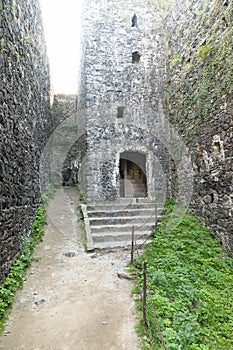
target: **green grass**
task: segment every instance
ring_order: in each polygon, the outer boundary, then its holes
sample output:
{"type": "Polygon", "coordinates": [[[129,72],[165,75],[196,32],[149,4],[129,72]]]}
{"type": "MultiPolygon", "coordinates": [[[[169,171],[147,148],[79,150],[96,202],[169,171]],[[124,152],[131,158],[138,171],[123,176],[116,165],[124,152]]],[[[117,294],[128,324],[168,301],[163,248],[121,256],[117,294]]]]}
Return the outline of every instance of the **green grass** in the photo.
{"type": "MultiPolygon", "coordinates": [[[[226,350],[233,349],[233,261],[220,246],[219,240],[215,238],[213,232],[202,225],[197,218],[187,214],[176,228],[168,234],[166,230],[166,223],[172,214],[173,204],[170,204],[167,210],[167,215],[156,232],[152,243],[148,245],[141,259],[135,262],[136,284],[134,292],[138,294],[143,283],[141,267],[141,262],[147,260],[148,284],[151,290],[152,299],[162,333],[168,349],[183,350],[193,349],[212,350],[226,350]]],[[[153,337],[157,350],[162,349],[155,325],[152,309],[148,298],[148,311],[153,337]]],[[[140,333],[143,337],[144,341],[143,349],[152,349],[150,344],[148,331],[141,320],[139,327],[140,333]]],[[[142,310],[141,303],[138,308],[142,310]]]]}
{"type": "Polygon", "coordinates": [[[85,198],[83,193],[80,188],[80,186],[77,186],[77,191],[80,203],[82,204],[86,204],[85,198]]]}
{"type": "Polygon", "coordinates": [[[44,232],[43,228],[46,223],[46,206],[48,202],[53,195],[54,194],[54,190],[52,186],[50,186],[42,197],[41,204],[38,209],[36,215],[35,219],[32,225],[32,228],[30,236],[24,239],[20,256],[11,267],[8,277],[6,278],[2,287],[0,287],[0,334],[2,334],[4,330],[4,324],[7,317],[10,309],[14,300],[16,291],[22,288],[27,269],[33,261],[33,253],[35,248],[42,239],[44,232]]]}

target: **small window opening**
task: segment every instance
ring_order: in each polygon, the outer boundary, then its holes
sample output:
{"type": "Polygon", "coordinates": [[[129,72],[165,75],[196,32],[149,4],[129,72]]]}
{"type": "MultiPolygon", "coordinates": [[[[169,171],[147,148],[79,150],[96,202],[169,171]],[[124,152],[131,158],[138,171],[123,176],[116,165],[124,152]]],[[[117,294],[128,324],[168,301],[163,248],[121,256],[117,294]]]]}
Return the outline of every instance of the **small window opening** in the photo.
{"type": "Polygon", "coordinates": [[[198,149],[201,155],[203,155],[204,149],[201,145],[199,148],[198,146],[198,149]]]}
{"type": "Polygon", "coordinates": [[[221,23],[223,27],[223,28],[227,28],[228,26],[228,24],[225,17],[222,17],[221,19],[221,23]]]}
{"type": "Polygon", "coordinates": [[[216,152],[219,154],[221,153],[221,146],[219,142],[214,142],[214,147],[216,152]]]}
{"type": "Polygon", "coordinates": [[[223,3],[224,6],[228,6],[229,5],[229,1],[228,0],[223,3]]]}
{"type": "Polygon", "coordinates": [[[136,51],[132,53],[132,63],[139,63],[140,61],[141,54],[137,51],[136,51]]]}
{"type": "Polygon", "coordinates": [[[132,18],[132,27],[138,27],[137,22],[137,16],[134,12],[134,16],[132,18]]]}
{"type": "Polygon", "coordinates": [[[214,194],[212,193],[210,193],[210,202],[213,203],[215,198],[214,199],[214,194]]]}
{"type": "Polygon", "coordinates": [[[117,118],[123,118],[124,114],[124,111],[125,107],[118,107],[117,110],[117,118]]]}

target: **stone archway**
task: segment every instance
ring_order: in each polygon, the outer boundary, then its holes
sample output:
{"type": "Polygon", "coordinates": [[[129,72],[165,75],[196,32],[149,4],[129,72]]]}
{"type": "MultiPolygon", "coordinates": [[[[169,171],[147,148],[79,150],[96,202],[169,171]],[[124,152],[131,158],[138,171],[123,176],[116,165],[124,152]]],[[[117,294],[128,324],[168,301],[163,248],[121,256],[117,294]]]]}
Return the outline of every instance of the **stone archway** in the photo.
{"type": "Polygon", "coordinates": [[[120,174],[120,197],[131,197],[129,198],[147,197],[147,187],[146,164],[146,155],[138,152],[131,152],[127,151],[120,154],[119,168],[120,174]]]}

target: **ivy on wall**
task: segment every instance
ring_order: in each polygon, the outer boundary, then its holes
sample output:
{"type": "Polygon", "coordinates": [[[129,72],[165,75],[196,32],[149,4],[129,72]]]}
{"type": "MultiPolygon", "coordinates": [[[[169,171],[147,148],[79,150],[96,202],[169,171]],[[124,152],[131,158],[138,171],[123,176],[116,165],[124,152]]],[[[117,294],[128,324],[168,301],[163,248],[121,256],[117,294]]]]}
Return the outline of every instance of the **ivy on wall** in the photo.
{"type": "MultiPolygon", "coordinates": [[[[177,125],[180,132],[185,134],[186,141],[190,142],[194,136],[198,134],[201,126],[208,125],[209,121],[215,117],[217,111],[221,112],[224,108],[233,92],[233,67],[232,63],[233,57],[233,25],[227,27],[220,35],[218,30],[218,22],[216,22],[209,37],[201,44],[197,48],[190,58],[184,57],[180,51],[173,54],[167,61],[167,73],[169,80],[164,95],[170,120],[177,125]]],[[[169,57],[170,51],[167,52],[169,57]]]]}

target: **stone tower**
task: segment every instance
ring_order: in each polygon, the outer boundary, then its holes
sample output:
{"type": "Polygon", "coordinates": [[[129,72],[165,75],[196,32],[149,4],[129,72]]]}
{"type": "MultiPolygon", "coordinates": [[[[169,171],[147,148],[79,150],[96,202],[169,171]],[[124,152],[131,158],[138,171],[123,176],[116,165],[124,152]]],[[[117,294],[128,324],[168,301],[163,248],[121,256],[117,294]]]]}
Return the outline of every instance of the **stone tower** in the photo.
{"type": "Polygon", "coordinates": [[[85,0],[84,4],[83,27],[83,48],[81,65],[79,105],[80,115],[80,126],[86,145],[86,153],[82,160],[81,171],[81,186],[87,200],[114,200],[121,197],[146,197],[153,199],[161,200],[167,197],[169,172],[168,157],[165,146],[161,140],[165,133],[164,126],[164,117],[161,100],[161,88],[160,84],[162,71],[160,66],[161,46],[160,38],[156,33],[156,29],[161,21],[161,14],[151,7],[149,2],[140,0],[120,0],[116,1],[104,0],[85,0]]]}

